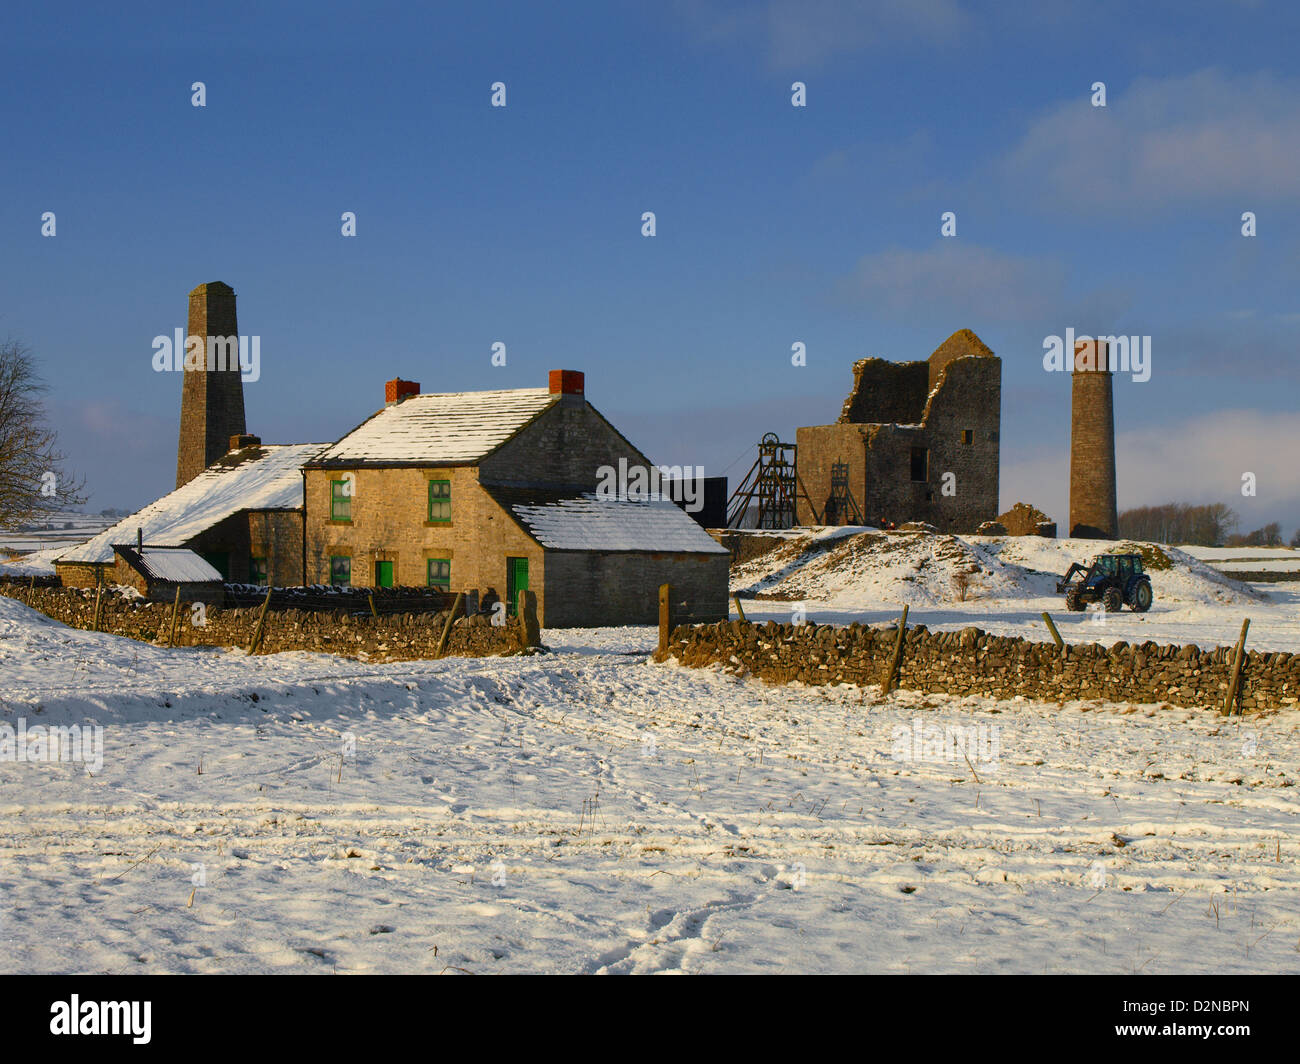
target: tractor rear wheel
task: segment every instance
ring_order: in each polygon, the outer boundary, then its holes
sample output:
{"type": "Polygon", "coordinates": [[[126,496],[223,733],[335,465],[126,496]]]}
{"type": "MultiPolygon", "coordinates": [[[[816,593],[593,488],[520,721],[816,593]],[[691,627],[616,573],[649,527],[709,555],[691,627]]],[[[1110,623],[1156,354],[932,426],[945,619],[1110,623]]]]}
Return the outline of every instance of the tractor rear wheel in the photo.
{"type": "Polygon", "coordinates": [[[1132,607],[1135,612],[1146,612],[1151,606],[1153,597],[1150,583],[1145,580],[1140,580],[1134,591],[1134,600],[1132,607]]]}
{"type": "Polygon", "coordinates": [[[1082,611],[1085,607],[1080,598],[1080,588],[1076,585],[1067,590],[1065,597],[1065,603],[1068,610],[1075,612],[1082,611]]]}
{"type": "Polygon", "coordinates": [[[1103,595],[1102,600],[1106,612],[1117,612],[1123,607],[1123,596],[1119,589],[1115,586],[1111,586],[1106,589],[1103,595]]]}

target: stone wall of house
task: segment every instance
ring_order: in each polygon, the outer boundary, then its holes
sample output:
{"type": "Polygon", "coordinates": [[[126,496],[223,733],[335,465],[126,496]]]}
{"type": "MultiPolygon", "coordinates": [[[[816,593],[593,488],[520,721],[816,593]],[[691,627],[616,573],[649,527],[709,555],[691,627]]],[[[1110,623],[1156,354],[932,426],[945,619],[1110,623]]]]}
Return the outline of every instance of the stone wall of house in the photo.
{"type": "MultiPolygon", "coordinates": [[[[290,610],[268,611],[260,652],[314,651],[377,661],[432,659],[445,624],[446,614],[394,614],[376,618],[344,612],[290,610]]],[[[254,634],[260,607],[229,609],[208,606],[200,618],[189,603],[182,601],[176,629],[178,646],[246,647],[254,634]]],[[[146,642],[169,642],[173,609],[171,603],[150,603],[106,591],[101,604],[101,631],[146,642]]],[[[515,621],[495,627],[484,613],[468,618],[461,617],[453,624],[445,654],[455,656],[486,656],[519,653],[528,647],[523,626],[515,621]]],[[[87,630],[93,629],[96,594],[93,590],[69,588],[33,588],[5,583],[0,591],[70,626],[87,630]]]]}
{"type": "MultiPolygon", "coordinates": [[[[1051,702],[1092,699],[1132,703],[1165,703],[1186,707],[1222,708],[1227,693],[1234,651],[1230,646],[1204,650],[1197,647],[1118,642],[1109,648],[1095,644],[1067,645],[1063,653],[1052,644],[991,635],[972,627],[953,632],[931,632],[921,625],[907,628],[896,686],[929,692],[1008,699],[1017,696],[1051,702]]],[[[676,627],[672,632],[667,655],[692,668],[718,663],[742,668],[770,683],[842,684],[880,684],[896,644],[897,629],[875,629],[856,624],[845,627],[729,621],[710,625],[676,627]]],[[[1249,651],[1243,665],[1241,704],[1246,711],[1294,706],[1300,696],[1300,654],[1249,651]]]]}
{"type": "Polygon", "coordinates": [[[307,582],[314,584],[330,584],[330,558],[337,555],[351,557],[352,587],[373,587],[377,561],[392,561],[395,584],[414,586],[427,585],[429,559],[447,559],[450,563],[450,590],[477,588],[505,599],[507,591],[507,557],[527,557],[531,589],[538,591],[541,623],[551,624],[546,612],[544,551],[479,484],[474,466],[417,468],[358,468],[350,471],[354,477],[349,521],[331,519],[330,482],[343,479],[347,470],[307,470],[307,582]],[[450,481],[452,519],[448,522],[428,521],[429,480],[450,481]]]}
{"type": "Polygon", "coordinates": [[[247,511],[247,517],[250,557],[265,558],[268,569],[268,585],[273,586],[296,586],[306,583],[303,568],[304,515],[301,510],[282,511],[247,511]]]}
{"type": "Polygon", "coordinates": [[[681,623],[714,621],[728,617],[729,555],[637,552],[547,552],[547,579],[551,586],[551,604],[544,620],[548,627],[584,627],[658,623],[658,588],[665,583],[670,585],[672,617],[681,623]]]}
{"type": "Polygon", "coordinates": [[[564,395],[515,436],[481,461],[479,475],[482,483],[546,485],[594,490],[599,481],[599,468],[607,465],[617,469],[621,457],[630,465],[649,467],[652,463],[580,396],[564,395]]]}
{"type": "Polygon", "coordinates": [[[113,577],[113,564],[55,562],[56,572],[63,585],[69,587],[95,587],[102,582],[112,583],[113,577]]]}

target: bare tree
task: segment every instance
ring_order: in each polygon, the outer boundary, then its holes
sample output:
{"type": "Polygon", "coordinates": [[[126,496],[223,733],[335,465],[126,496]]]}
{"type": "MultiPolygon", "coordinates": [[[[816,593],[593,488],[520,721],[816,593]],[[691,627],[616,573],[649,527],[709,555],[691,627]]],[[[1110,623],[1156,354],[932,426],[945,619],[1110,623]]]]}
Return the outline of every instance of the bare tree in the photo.
{"type": "Polygon", "coordinates": [[[30,351],[16,340],[0,342],[0,527],[12,527],[44,513],[84,502],[79,493],[85,484],[63,470],[64,456],[56,448],[56,434],[46,425],[46,412],[41,397],[47,389],[37,373],[30,351]]]}
{"type": "Polygon", "coordinates": [[[1243,535],[1234,535],[1229,537],[1227,545],[1232,546],[1263,547],[1273,547],[1282,545],[1281,527],[1279,522],[1272,522],[1260,528],[1243,535]]]}
{"type": "Polygon", "coordinates": [[[1119,513],[1119,530],[1121,537],[1154,542],[1211,546],[1223,545],[1238,522],[1237,514],[1223,503],[1192,505],[1183,503],[1168,503],[1159,505],[1139,507],[1119,513]]]}

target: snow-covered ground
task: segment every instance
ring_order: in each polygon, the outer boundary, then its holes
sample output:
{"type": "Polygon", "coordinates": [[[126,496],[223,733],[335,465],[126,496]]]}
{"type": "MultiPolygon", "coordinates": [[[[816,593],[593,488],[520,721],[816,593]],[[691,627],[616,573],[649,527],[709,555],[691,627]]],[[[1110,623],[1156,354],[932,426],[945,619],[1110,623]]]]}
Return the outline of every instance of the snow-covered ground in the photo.
{"type": "Polygon", "coordinates": [[[652,664],[652,628],[545,632],[552,655],[375,665],[301,653],[247,659],[240,651],[154,648],[108,635],[72,631],[0,596],[0,724],[103,726],[103,767],[0,761],[0,970],[12,972],[697,972],[718,971],[1054,972],[1293,971],[1300,967],[1300,880],[1295,791],[1300,740],[1296,712],[1233,720],[1195,711],[1087,704],[1056,706],[833,688],[772,687],[722,672],[652,664]],[[934,726],[979,728],[968,756],[932,743],[934,726]]]}

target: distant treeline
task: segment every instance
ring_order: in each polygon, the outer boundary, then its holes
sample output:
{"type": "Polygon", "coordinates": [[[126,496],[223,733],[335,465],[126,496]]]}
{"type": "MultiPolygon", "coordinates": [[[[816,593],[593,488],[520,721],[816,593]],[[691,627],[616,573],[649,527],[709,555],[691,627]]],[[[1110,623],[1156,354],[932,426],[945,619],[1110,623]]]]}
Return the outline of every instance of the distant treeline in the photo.
{"type": "MultiPolygon", "coordinates": [[[[1235,533],[1239,520],[1238,515],[1227,505],[1220,503],[1197,505],[1178,503],[1168,503],[1125,510],[1119,514],[1119,532],[1121,537],[1152,542],[1206,546],[1282,546],[1284,541],[1280,523],[1274,522],[1247,533],[1235,533]]],[[[1291,546],[1300,546],[1300,529],[1291,539],[1291,546]]]]}

